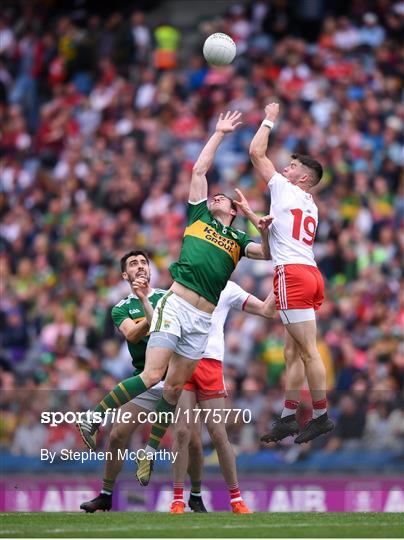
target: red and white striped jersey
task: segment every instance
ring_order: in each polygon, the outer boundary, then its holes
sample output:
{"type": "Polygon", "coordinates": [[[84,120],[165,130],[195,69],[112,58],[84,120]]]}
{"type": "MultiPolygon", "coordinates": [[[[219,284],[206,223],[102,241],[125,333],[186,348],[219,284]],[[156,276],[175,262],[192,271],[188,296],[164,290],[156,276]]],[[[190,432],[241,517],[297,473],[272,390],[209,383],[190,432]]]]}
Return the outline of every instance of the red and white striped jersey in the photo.
{"type": "Polygon", "coordinates": [[[274,266],[289,264],[303,264],[317,266],[314,258],[313,247],[318,221],[318,210],[311,194],[294,185],[279,173],[275,173],[267,183],[271,193],[271,203],[270,214],[275,218],[269,228],[270,236],[269,243],[274,266]]]}

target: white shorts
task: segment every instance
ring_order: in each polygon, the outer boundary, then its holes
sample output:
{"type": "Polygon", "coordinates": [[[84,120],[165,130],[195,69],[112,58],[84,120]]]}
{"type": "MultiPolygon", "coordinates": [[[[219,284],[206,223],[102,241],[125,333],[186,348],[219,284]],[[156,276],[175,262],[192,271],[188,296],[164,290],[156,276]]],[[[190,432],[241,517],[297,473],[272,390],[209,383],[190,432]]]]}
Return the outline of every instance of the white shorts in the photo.
{"type": "Polygon", "coordinates": [[[155,346],[155,339],[158,333],[176,335],[178,339],[171,349],[176,353],[187,358],[195,360],[200,360],[203,356],[208,340],[208,336],[211,326],[211,314],[199,310],[171,291],[170,291],[159,300],[154,311],[150,329],[151,335],[149,342],[149,346],[155,346]]]}
{"type": "Polygon", "coordinates": [[[314,308],[307,308],[303,309],[282,309],[279,311],[281,319],[284,325],[298,323],[313,320],[315,320],[315,312],[314,308]]]}
{"type": "Polygon", "coordinates": [[[132,399],[130,402],[138,406],[150,411],[154,411],[157,403],[161,398],[163,394],[164,382],[165,381],[161,381],[149,389],[148,390],[132,399]]]}

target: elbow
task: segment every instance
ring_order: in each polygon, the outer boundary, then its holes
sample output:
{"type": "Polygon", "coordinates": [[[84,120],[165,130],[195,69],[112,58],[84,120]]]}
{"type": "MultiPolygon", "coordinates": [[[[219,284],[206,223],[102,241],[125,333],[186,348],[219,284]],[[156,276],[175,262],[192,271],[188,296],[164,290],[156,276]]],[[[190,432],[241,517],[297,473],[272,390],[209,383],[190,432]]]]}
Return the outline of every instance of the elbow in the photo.
{"type": "Polygon", "coordinates": [[[195,176],[203,176],[206,174],[207,170],[206,166],[196,163],[195,163],[192,169],[192,175],[195,176]]]}
{"type": "Polygon", "coordinates": [[[252,160],[255,160],[253,159],[257,158],[257,151],[255,147],[254,147],[252,143],[249,148],[249,155],[252,160]]]}
{"type": "Polygon", "coordinates": [[[136,331],[128,331],[123,334],[126,341],[130,342],[130,343],[134,344],[138,343],[139,339],[138,332],[136,331]]]}
{"type": "Polygon", "coordinates": [[[127,332],[123,334],[126,341],[131,342],[132,342],[133,337],[130,332],[127,332]]]}
{"type": "Polygon", "coordinates": [[[129,339],[130,332],[126,331],[122,329],[120,329],[121,333],[126,341],[127,340],[129,339]]]}
{"type": "Polygon", "coordinates": [[[249,154],[250,158],[253,163],[257,161],[262,157],[262,154],[252,143],[249,148],[249,154]]]}

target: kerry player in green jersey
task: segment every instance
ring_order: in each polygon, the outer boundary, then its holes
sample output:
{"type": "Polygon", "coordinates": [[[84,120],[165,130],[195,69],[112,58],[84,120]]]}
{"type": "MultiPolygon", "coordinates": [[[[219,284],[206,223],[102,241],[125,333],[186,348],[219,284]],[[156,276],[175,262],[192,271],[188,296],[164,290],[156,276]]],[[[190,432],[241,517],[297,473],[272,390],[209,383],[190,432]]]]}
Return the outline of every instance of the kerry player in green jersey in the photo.
{"type": "MultiPolygon", "coordinates": [[[[188,222],[184,235],[180,259],[169,268],[174,281],[169,291],[158,303],[151,324],[151,336],[147,347],[145,369],[141,375],[125,380],[108,393],[94,411],[103,416],[108,409],[117,407],[113,392],[122,404],[144,392],[161,380],[168,367],[162,398],[155,409],[160,414],[160,422],[153,426],[145,457],[139,464],[137,475],[139,482],[144,486],[149,482],[153,461],[148,455],[156,450],[173,417],[183,385],[191,376],[199,359],[203,356],[211,323],[211,315],[218,301],[220,294],[242,256],[258,259],[270,259],[267,229],[261,231],[262,243],[257,245],[243,232],[231,226],[237,212],[237,207],[230,198],[222,194],[214,194],[208,207],[208,186],[206,175],[213,161],[216,151],[226,133],[233,132],[240,123],[241,113],[235,112],[219,116],[214,133],[206,144],[193,168],[189,195],[188,222]]],[[[93,450],[96,445],[96,433],[99,425],[90,417],[88,421],[78,423],[84,441],[93,450]]]]}
{"type": "MultiPolygon", "coordinates": [[[[159,300],[167,291],[151,288],[150,283],[150,268],[148,256],[141,250],[127,252],[120,260],[122,276],[130,285],[131,293],[112,308],[111,315],[115,325],[125,337],[132,360],[135,375],[140,374],[144,369],[146,348],[149,337],[150,322],[155,306],[159,300]]],[[[128,412],[131,418],[129,422],[114,422],[107,444],[107,451],[111,453],[113,457],[105,461],[101,493],[91,501],[83,502],[79,507],[87,512],[93,513],[98,510],[110,510],[112,506],[112,497],[115,481],[123,466],[123,462],[120,457],[129,443],[134,432],[141,424],[138,420],[139,413],[147,413],[155,410],[156,405],[163,393],[163,382],[161,381],[139,396],[122,406],[122,414],[128,412]]],[[[202,446],[198,425],[193,424],[192,448],[189,449],[192,456],[190,472],[191,482],[194,486],[200,482],[202,463],[202,446]]],[[[196,510],[203,505],[201,498],[191,497],[190,506],[196,510]]]]}

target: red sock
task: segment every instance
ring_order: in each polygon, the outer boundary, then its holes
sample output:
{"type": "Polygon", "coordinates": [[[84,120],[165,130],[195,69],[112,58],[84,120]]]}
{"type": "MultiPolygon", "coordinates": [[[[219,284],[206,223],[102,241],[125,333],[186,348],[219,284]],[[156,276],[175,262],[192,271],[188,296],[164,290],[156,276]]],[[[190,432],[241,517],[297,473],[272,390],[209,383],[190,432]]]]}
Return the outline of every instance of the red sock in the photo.
{"type": "Polygon", "coordinates": [[[174,501],[183,501],[183,497],[184,483],[178,482],[176,484],[176,481],[173,485],[174,499],[174,501]]]}
{"type": "Polygon", "coordinates": [[[326,398],[317,401],[313,401],[313,418],[317,418],[327,412],[327,402],[326,398]]]}
{"type": "Polygon", "coordinates": [[[284,403],[284,408],[283,408],[281,416],[282,418],[295,414],[299,405],[299,402],[294,400],[290,400],[286,399],[284,403]]]}
{"type": "Polygon", "coordinates": [[[234,483],[236,484],[230,485],[228,486],[231,502],[235,502],[241,500],[242,500],[241,494],[238,483],[234,483]]]}

